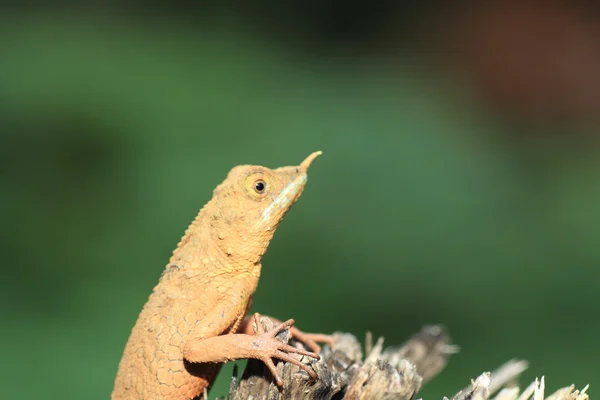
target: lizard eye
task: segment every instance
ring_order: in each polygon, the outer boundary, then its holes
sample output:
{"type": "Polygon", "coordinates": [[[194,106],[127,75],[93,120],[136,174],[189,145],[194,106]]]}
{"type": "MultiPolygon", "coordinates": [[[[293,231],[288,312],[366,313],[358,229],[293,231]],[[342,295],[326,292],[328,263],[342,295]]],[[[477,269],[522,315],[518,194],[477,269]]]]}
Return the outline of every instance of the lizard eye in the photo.
{"type": "Polygon", "coordinates": [[[257,180],[254,184],[254,189],[258,194],[262,194],[265,192],[267,185],[265,181],[261,180],[257,180]]]}

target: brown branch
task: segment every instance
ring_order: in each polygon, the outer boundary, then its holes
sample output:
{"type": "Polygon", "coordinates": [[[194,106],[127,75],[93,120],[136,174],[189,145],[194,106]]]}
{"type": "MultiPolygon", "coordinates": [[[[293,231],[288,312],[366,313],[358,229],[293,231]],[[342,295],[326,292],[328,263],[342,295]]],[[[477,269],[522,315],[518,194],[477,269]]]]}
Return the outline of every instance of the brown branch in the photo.
{"type": "MultiPolygon", "coordinates": [[[[277,369],[285,383],[280,390],[273,381],[269,371],[262,362],[250,359],[240,379],[235,367],[229,395],[221,400],[245,400],[250,398],[254,400],[322,399],[343,400],[391,399],[414,400],[422,385],[437,375],[446,365],[450,355],[458,351],[458,347],[452,343],[442,326],[426,326],[403,345],[384,348],[382,337],[373,345],[371,334],[367,333],[365,359],[359,342],[353,335],[346,333],[334,333],[335,343],[333,348],[325,344],[321,353],[321,358],[318,362],[302,356],[301,361],[310,364],[317,374],[317,380],[311,381],[307,373],[289,363],[278,362],[277,369]]],[[[544,378],[535,381],[521,393],[516,385],[517,377],[528,367],[525,361],[511,360],[492,373],[484,373],[471,382],[470,386],[458,392],[451,400],[488,400],[495,394],[494,400],[530,400],[544,400],[544,378]]],[[[585,387],[581,392],[571,386],[559,390],[547,397],[547,400],[588,400],[585,387]]],[[[272,328],[272,322],[263,316],[262,322],[266,329],[272,328]]],[[[290,332],[286,332],[279,337],[288,343],[290,332]]],[[[292,339],[289,344],[302,346],[292,339]]]]}

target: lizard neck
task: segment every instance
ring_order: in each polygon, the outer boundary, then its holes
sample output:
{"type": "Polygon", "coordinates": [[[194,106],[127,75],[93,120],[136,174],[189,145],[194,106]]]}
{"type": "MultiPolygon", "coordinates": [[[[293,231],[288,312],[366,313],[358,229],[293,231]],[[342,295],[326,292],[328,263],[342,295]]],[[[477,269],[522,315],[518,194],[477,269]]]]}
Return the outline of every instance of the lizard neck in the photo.
{"type": "Polygon", "coordinates": [[[220,211],[211,199],[200,211],[197,216],[187,229],[170,259],[170,264],[175,264],[182,268],[191,268],[214,269],[220,271],[217,273],[249,274],[258,279],[261,267],[260,262],[273,235],[271,231],[261,234],[245,231],[243,222],[236,218],[232,218],[220,211]]]}

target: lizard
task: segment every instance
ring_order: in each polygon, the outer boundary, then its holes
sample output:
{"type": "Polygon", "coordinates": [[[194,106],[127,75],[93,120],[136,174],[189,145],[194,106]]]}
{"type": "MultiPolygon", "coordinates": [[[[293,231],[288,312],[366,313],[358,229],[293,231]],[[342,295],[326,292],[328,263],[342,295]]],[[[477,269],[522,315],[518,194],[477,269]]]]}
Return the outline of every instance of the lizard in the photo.
{"type": "Polygon", "coordinates": [[[311,153],[300,165],[272,169],[255,165],[242,165],[232,168],[224,181],[214,189],[212,199],[203,206],[182,237],[142,310],[131,332],[120,361],[111,396],[112,400],[155,399],[178,400],[198,398],[206,392],[216,377],[222,364],[231,360],[253,358],[262,360],[269,369],[277,385],[281,387],[283,383],[271,359],[275,358],[298,365],[314,379],[316,375],[313,369],[296,358],[293,354],[319,359],[317,342],[330,342],[331,336],[305,333],[293,326],[294,319],[283,322],[275,320],[278,325],[266,333],[260,323],[260,313],[246,318],[261,272],[261,260],[281,220],[303,192],[307,179],[307,170],[314,159],[323,152],[311,153]],[[287,329],[298,340],[305,343],[310,351],[284,344],[276,335],[287,329]]]}

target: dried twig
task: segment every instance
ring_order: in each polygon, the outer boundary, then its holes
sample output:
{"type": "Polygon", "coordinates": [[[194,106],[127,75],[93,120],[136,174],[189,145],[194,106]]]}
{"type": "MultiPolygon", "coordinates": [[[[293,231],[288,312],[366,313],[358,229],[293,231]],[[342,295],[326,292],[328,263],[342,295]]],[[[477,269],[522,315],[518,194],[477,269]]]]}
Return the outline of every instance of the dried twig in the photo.
{"type": "MultiPolygon", "coordinates": [[[[356,337],[347,333],[334,333],[335,344],[333,348],[324,345],[320,360],[316,362],[306,357],[298,357],[303,362],[311,364],[317,374],[317,380],[311,381],[306,373],[290,363],[278,363],[277,369],[284,381],[283,390],[277,388],[268,370],[260,361],[250,360],[242,376],[238,379],[236,367],[231,383],[229,395],[222,400],[255,400],[320,399],[347,400],[387,399],[414,400],[422,385],[430,380],[444,368],[451,354],[458,352],[458,347],[453,345],[442,326],[426,326],[403,345],[383,348],[384,340],[380,338],[373,344],[372,335],[367,332],[366,345],[366,356],[364,360],[361,347],[356,337]]],[[[571,386],[560,389],[548,397],[544,397],[545,383],[543,377],[530,385],[521,393],[517,384],[518,377],[527,367],[527,362],[518,360],[510,360],[492,373],[485,372],[472,381],[470,386],[458,392],[451,400],[588,400],[587,387],[580,391],[571,386]]],[[[262,322],[266,330],[272,328],[272,322],[263,316],[262,322]]],[[[284,332],[279,337],[288,343],[290,332],[284,332]]],[[[302,346],[291,339],[291,345],[302,346]]]]}

